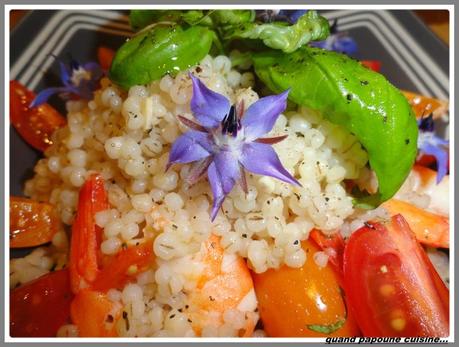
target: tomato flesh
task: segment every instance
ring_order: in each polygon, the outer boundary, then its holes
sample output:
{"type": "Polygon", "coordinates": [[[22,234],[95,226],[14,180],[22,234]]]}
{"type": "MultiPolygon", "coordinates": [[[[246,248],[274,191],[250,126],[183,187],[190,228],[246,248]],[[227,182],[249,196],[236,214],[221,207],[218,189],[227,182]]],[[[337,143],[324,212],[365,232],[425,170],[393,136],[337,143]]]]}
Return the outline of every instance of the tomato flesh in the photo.
{"type": "Polygon", "coordinates": [[[18,197],[10,197],[10,248],[32,247],[40,245],[51,241],[53,237],[60,227],[60,219],[55,209],[51,204],[39,202],[29,199],[18,197]]]}
{"type": "Polygon", "coordinates": [[[25,141],[37,150],[44,151],[52,144],[51,136],[54,131],[62,127],[66,124],[65,118],[56,110],[53,107],[46,103],[34,108],[29,107],[30,103],[35,99],[35,94],[17,81],[10,81],[10,120],[12,124],[25,141]]]}
{"type": "Polygon", "coordinates": [[[55,337],[59,327],[69,322],[70,316],[70,304],[73,297],[70,288],[69,273],[67,269],[54,271],[11,291],[10,296],[10,333],[12,337],[55,337]]]}
{"type": "Polygon", "coordinates": [[[442,284],[437,281],[431,265],[423,249],[417,242],[413,233],[404,219],[401,215],[397,215],[392,218],[391,223],[384,225],[377,223],[369,223],[351,235],[344,252],[344,280],[346,293],[351,307],[354,312],[360,328],[365,336],[431,336],[446,337],[449,333],[449,315],[445,292],[446,288],[441,288],[442,284]]]}

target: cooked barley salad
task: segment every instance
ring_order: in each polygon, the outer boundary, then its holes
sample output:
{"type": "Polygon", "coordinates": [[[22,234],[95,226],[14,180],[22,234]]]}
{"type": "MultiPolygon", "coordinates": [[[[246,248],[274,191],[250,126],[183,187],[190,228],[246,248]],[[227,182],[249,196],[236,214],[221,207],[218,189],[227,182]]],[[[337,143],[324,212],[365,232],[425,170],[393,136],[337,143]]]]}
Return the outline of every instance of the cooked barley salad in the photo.
{"type": "MultiPolygon", "coordinates": [[[[449,335],[448,272],[449,224],[447,142],[433,135],[433,115],[416,117],[416,104],[376,72],[349,58],[352,40],[314,11],[257,11],[245,10],[179,11],[135,10],[129,15],[135,35],[114,53],[104,46],[99,49],[99,63],[61,63],[62,86],[46,89],[35,95],[13,80],[9,88],[13,94],[11,122],[27,142],[44,153],[34,167],[34,176],[24,183],[25,198],[10,197],[10,240],[12,248],[36,246],[26,257],[10,259],[10,331],[12,336],[103,337],[279,337],[413,336],[444,337],[449,335]],[[65,120],[45,101],[55,92],[67,99],[65,120]],[[53,113],[38,138],[26,130],[37,125],[23,114],[39,116],[53,113]],[[46,318],[54,323],[44,329],[39,309],[59,307],[46,318]],[[418,308],[408,304],[411,296],[416,297],[418,308]],[[423,154],[434,160],[421,164],[423,154]],[[29,303],[35,296],[43,307],[29,303]]],[[[428,104],[435,118],[448,116],[446,102],[416,95],[428,104]]]]}

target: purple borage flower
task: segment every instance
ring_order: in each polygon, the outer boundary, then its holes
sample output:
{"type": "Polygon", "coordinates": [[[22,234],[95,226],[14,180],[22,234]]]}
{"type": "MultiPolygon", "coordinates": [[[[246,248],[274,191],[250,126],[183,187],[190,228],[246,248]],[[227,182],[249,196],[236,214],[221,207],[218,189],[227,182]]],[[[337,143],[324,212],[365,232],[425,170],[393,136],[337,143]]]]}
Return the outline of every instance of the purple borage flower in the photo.
{"type": "Polygon", "coordinates": [[[437,176],[436,180],[437,184],[440,182],[447,173],[448,169],[448,151],[449,141],[441,138],[435,135],[434,130],[434,123],[433,116],[431,113],[428,117],[423,117],[418,120],[418,126],[419,130],[418,139],[418,149],[421,154],[425,154],[434,156],[436,160],[437,166],[437,176]]]}
{"type": "Polygon", "coordinates": [[[96,62],[91,62],[81,65],[77,61],[72,60],[69,67],[60,61],[60,76],[63,86],[61,87],[54,87],[45,89],[38,93],[36,97],[29,106],[31,107],[35,107],[45,103],[54,94],[60,93],[65,98],[69,98],[71,94],[84,99],[90,100],[93,96],[93,92],[97,87],[99,81],[103,74],[101,67],[96,62]]]}
{"type": "Polygon", "coordinates": [[[357,44],[352,37],[348,36],[346,32],[338,32],[338,22],[336,18],[335,20],[330,28],[330,35],[326,40],[314,42],[311,42],[311,46],[335,51],[349,55],[354,55],[357,51],[357,44]]]}
{"type": "Polygon", "coordinates": [[[246,194],[248,190],[244,169],[256,174],[270,176],[291,184],[300,185],[298,181],[290,175],[281,163],[271,144],[282,141],[287,136],[282,136],[270,138],[261,138],[272,129],[280,113],[284,111],[289,90],[278,95],[274,95],[262,98],[253,104],[244,112],[244,104],[232,106],[226,97],[210,90],[197,78],[190,74],[193,86],[193,93],[190,106],[193,114],[198,123],[183,117],[179,116],[180,121],[191,129],[179,137],[171,147],[167,169],[174,163],[188,163],[195,162],[191,168],[187,180],[189,184],[195,184],[206,172],[213,194],[213,204],[211,214],[213,222],[226,196],[233,188],[238,181],[246,194]]]}

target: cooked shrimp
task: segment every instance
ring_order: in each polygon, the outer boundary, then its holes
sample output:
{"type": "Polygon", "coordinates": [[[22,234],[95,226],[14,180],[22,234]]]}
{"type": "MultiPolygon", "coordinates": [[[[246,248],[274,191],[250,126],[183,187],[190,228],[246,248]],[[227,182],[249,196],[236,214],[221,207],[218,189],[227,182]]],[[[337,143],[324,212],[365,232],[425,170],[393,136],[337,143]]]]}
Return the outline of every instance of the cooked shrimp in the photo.
{"type": "Polygon", "coordinates": [[[189,295],[189,307],[188,312],[192,327],[197,335],[215,334],[215,328],[225,323],[230,323],[239,330],[237,334],[241,336],[251,336],[259,316],[254,312],[257,306],[257,302],[251,276],[245,261],[240,256],[224,254],[224,250],[219,243],[220,238],[212,234],[208,240],[204,242],[199,253],[194,257],[194,261],[202,264],[202,271],[198,279],[196,287],[189,295]]]}
{"type": "Polygon", "coordinates": [[[449,176],[445,176],[439,184],[436,183],[436,172],[423,166],[415,165],[410,175],[410,190],[422,195],[427,195],[430,201],[426,208],[421,208],[415,205],[403,197],[386,201],[383,205],[391,215],[402,214],[421,243],[434,247],[449,248],[449,176]]]}
{"type": "Polygon", "coordinates": [[[449,216],[449,175],[445,175],[438,185],[436,182],[436,171],[435,171],[423,166],[415,165],[413,168],[412,174],[415,178],[415,185],[412,189],[419,193],[428,195],[430,198],[430,203],[427,208],[433,212],[443,215],[449,216]]]}

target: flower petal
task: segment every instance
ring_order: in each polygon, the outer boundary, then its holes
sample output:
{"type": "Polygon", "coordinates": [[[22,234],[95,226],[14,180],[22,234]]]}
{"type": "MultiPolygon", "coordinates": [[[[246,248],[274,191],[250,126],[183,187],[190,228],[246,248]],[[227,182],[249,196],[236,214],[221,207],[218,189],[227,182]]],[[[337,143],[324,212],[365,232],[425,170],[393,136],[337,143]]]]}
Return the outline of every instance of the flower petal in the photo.
{"type": "Polygon", "coordinates": [[[221,122],[228,113],[231,105],[226,97],[209,89],[197,78],[190,73],[189,75],[192,80],[193,88],[193,93],[190,105],[192,113],[202,126],[209,128],[215,128],[219,126],[221,122]]]}
{"type": "Polygon", "coordinates": [[[244,133],[247,141],[250,142],[262,136],[271,131],[278,117],[286,108],[288,94],[290,89],[289,89],[280,94],[263,97],[257,101],[248,108],[241,120],[241,124],[244,129],[244,133]]]}
{"type": "Polygon", "coordinates": [[[219,174],[222,187],[224,194],[229,194],[233,187],[240,177],[240,168],[238,160],[231,151],[227,151],[223,150],[214,156],[214,162],[219,174]]]}
{"type": "Polygon", "coordinates": [[[209,166],[212,162],[213,157],[209,156],[205,158],[192,164],[189,172],[186,178],[186,182],[189,186],[194,184],[206,173],[209,166]]]}
{"type": "Polygon", "coordinates": [[[423,153],[434,156],[436,158],[437,166],[437,174],[436,183],[439,184],[443,178],[447,173],[448,169],[448,152],[443,148],[439,146],[435,146],[429,143],[425,143],[420,149],[423,153]]]}
{"type": "Polygon", "coordinates": [[[53,88],[48,88],[43,90],[39,92],[29,106],[31,108],[39,106],[47,102],[48,99],[54,94],[60,93],[63,92],[68,92],[68,89],[64,87],[65,88],[59,87],[51,87],[53,88]]]}
{"type": "Polygon", "coordinates": [[[224,192],[220,176],[216,166],[214,162],[209,165],[208,172],[208,179],[211,186],[213,197],[213,203],[211,213],[211,219],[213,222],[226,196],[224,192]]]}
{"type": "Polygon", "coordinates": [[[60,71],[60,76],[62,83],[66,86],[71,85],[71,71],[63,62],[59,61],[60,71]]]}
{"type": "Polygon", "coordinates": [[[291,24],[295,24],[299,19],[301,17],[309,10],[282,10],[279,12],[279,16],[285,15],[288,19],[288,20],[291,24]]]}
{"type": "Polygon", "coordinates": [[[334,42],[332,48],[335,51],[347,54],[347,55],[351,55],[357,52],[357,43],[351,37],[347,36],[340,36],[337,33],[338,37],[334,42]]]}
{"type": "Polygon", "coordinates": [[[255,143],[245,144],[242,150],[241,158],[239,159],[244,168],[249,171],[256,174],[270,176],[291,184],[300,186],[300,183],[295,178],[291,176],[283,166],[273,148],[268,144],[255,143]]]}
{"type": "Polygon", "coordinates": [[[174,143],[169,154],[169,160],[167,168],[171,165],[175,163],[189,163],[195,161],[200,160],[210,155],[211,153],[212,144],[207,133],[204,133],[191,130],[180,136],[174,143]]]}

